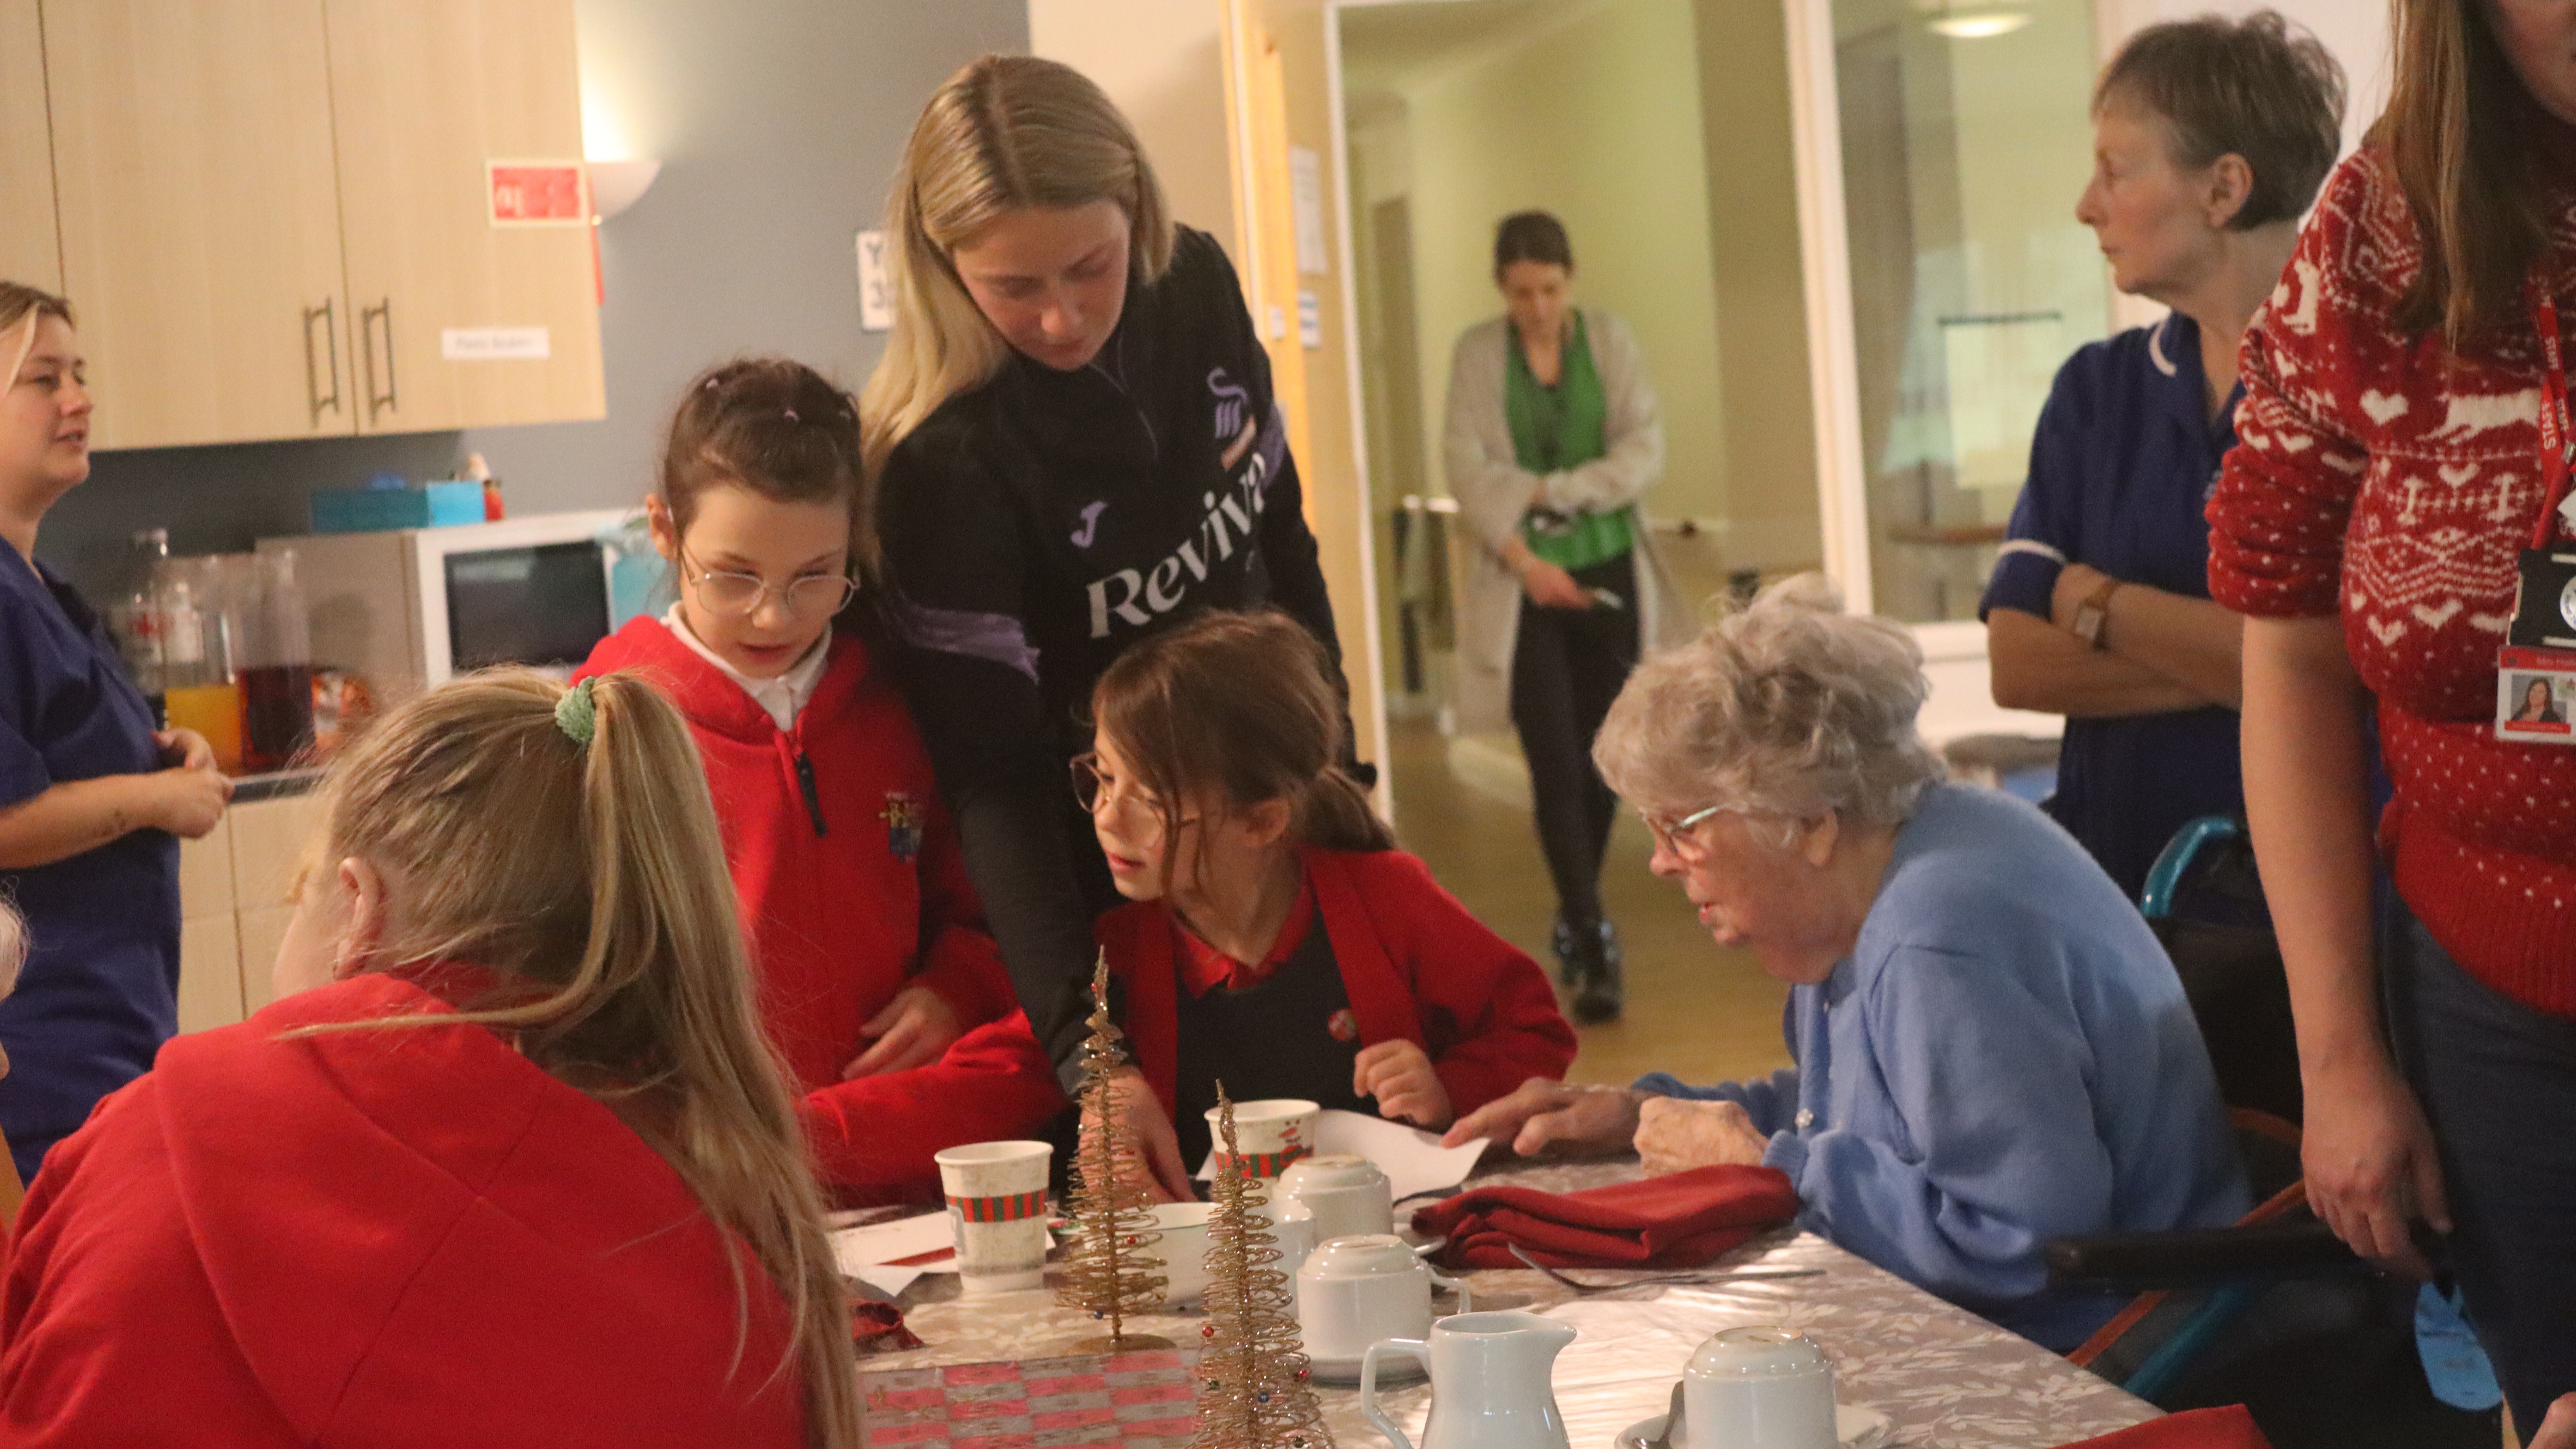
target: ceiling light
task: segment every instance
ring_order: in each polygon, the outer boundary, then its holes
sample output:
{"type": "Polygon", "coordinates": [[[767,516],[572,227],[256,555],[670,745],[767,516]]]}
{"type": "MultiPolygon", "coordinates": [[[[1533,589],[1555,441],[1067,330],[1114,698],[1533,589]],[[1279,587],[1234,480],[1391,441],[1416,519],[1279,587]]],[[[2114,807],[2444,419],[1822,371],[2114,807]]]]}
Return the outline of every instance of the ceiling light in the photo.
{"type": "Polygon", "coordinates": [[[1941,13],[1928,21],[1928,29],[1949,39],[1966,40],[1996,37],[2022,29],[2033,19],[2025,10],[1982,6],[1965,10],[1955,10],[1945,6],[1941,13]]]}

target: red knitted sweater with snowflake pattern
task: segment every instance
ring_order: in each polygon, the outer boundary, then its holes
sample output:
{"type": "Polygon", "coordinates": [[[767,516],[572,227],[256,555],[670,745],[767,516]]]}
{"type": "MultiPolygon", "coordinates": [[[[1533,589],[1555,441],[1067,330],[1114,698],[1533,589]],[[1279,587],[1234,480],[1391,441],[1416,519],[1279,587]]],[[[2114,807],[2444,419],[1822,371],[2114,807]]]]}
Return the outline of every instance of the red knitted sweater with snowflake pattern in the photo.
{"type": "MultiPolygon", "coordinates": [[[[2377,699],[2382,752],[2396,792],[2379,829],[2397,889],[2437,941],[2480,981],[2535,1009],[2576,1017],[2576,748],[2504,742],[2494,736],[2497,657],[2517,601],[2517,558],[2543,505],[2537,453],[2542,356],[2528,313],[2487,342],[2454,355],[2434,335],[2408,336],[2390,318],[2423,261],[2419,230],[2386,158],[2364,150],[2336,170],[2281,282],[2245,336],[2239,438],[2209,503],[2211,596],[2240,614],[2285,618],[2341,615],[2350,659],[2377,699]]],[[[2553,222],[2550,266],[2562,319],[2576,319],[2576,189],[2569,190],[2553,222]]]]}

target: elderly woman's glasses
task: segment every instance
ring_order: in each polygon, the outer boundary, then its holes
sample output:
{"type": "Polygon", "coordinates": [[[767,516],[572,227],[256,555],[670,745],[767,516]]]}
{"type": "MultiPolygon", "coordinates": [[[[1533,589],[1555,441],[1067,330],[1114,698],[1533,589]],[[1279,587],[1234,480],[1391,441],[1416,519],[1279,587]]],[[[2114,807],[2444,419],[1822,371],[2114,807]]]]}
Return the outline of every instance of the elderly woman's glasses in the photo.
{"type": "MultiPolygon", "coordinates": [[[[1085,813],[1097,819],[1105,803],[1112,811],[1112,820],[1125,828],[1136,844],[1150,844],[1164,833],[1166,823],[1161,802],[1119,782],[1114,776],[1104,775],[1097,753],[1088,751],[1070,761],[1074,797],[1085,813]]],[[[1186,826],[1198,817],[1185,817],[1177,823],[1186,826]]]]}
{"type": "Polygon", "coordinates": [[[1656,847],[1681,858],[1695,859],[1704,854],[1695,837],[1696,828],[1723,811],[1725,806],[1709,806],[1675,819],[1668,820],[1641,811],[1640,816],[1648,829],[1656,847]]]}
{"type": "Polygon", "coordinates": [[[695,571],[687,580],[701,605],[718,614],[746,616],[757,612],[773,591],[790,614],[807,620],[835,614],[848,603],[858,585],[846,575],[810,575],[776,586],[756,574],[706,570],[683,552],[683,571],[695,571]]]}

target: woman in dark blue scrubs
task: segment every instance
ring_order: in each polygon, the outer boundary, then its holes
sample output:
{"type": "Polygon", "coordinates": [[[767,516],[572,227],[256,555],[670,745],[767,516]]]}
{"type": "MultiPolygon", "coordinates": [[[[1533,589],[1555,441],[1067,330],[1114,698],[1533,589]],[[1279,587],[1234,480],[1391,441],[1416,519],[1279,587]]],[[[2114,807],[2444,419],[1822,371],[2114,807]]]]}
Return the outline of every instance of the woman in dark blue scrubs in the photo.
{"type": "Polygon", "coordinates": [[[2150,26],[2133,37],[2099,78],[2093,100],[2097,166],[2076,213],[2096,234],[2119,290],[2167,304],[2171,316],[2083,348],[2061,369],[2038,423],[2027,480],[1983,603],[1997,703],[2067,716],[2057,791],[2048,808],[2134,900],[2166,840],[2195,816],[2242,813],[2238,728],[2241,619],[2208,599],[2206,499],[2234,437],[2238,340],[2288,263],[2301,220],[2338,151],[2344,88],[2340,67],[2312,37],[2291,34],[2278,14],[2201,19],[2150,26]]]}
{"type": "Polygon", "coordinates": [[[0,774],[0,890],[25,916],[31,948],[14,994],[0,1004],[0,1044],[11,1067],[0,1083],[0,1123],[21,1178],[30,1180],[52,1142],[80,1126],[99,1099],[149,1068],[160,1044],[175,1032],[179,921],[176,838],[204,836],[219,823],[232,789],[204,740],[190,731],[162,731],[97,616],[69,586],[33,560],[38,526],[49,507],[88,476],[90,402],[67,303],[30,287],[0,282],[0,531],[0,774]]]}

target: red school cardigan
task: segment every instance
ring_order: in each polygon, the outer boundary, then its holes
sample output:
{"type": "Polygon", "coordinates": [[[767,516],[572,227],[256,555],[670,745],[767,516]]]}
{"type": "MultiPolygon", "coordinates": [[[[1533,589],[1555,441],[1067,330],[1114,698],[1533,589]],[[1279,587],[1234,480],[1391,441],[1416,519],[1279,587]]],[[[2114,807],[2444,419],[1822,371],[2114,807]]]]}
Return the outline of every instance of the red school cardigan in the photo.
{"type": "Polygon", "coordinates": [[[807,1437],[787,1299],[740,1242],[711,1220],[674,1168],[602,1103],[551,1076],[481,1024],[438,1023],[293,1036],[300,1026],[447,1013],[489,975],[451,967],[434,973],[366,974],[281,999],[245,1022],[172,1039],[150,1072],[104,1100],[85,1126],[51,1152],[26,1201],[0,1302],[0,1442],[13,1446],[190,1445],[420,1449],[458,1445],[799,1447],[807,1437]]]}
{"type": "MultiPolygon", "coordinates": [[[[2381,750],[2395,790],[2379,833],[2399,893],[2436,939],[2476,979],[2534,1009],[2576,1017],[2576,749],[2499,741],[2493,733],[2497,655],[2517,603],[2517,558],[2543,505],[2537,467],[2540,343],[2524,313],[2490,339],[2455,355],[2435,335],[2407,336],[2392,321],[2397,302],[2422,267],[2423,245],[2403,190],[2384,155],[2365,149],[2338,167],[2279,284],[2244,337],[2239,437],[2209,502],[2211,596],[2239,614],[2280,618],[2341,616],[2349,657],[2377,701],[2381,750]]],[[[2549,250],[2561,319],[2576,319],[2576,188],[2562,194],[2549,250]]],[[[2576,175],[2576,133],[2562,126],[2554,140],[2576,175]]]]}
{"type": "Polygon", "coordinates": [[[790,731],[781,731],[759,703],[657,619],[639,616],[596,647],[581,676],[630,668],[663,690],[686,717],[705,767],[754,964],[763,1025],[786,1059],[822,1177],[848,1203],[937,1197],[936,1152],[950,1145],[1027,1136],[1063,1105],[1050,1073],[1029,1071],[1001,1030],[1018,1009],[908,707],[858,636],[836,635],[814,693],[790,731]],[[941,1059],[918,1069],[842,1082],[841,1069],[869,1045],[859,1029],[908,984],[936,991],[955,1012],[965,1035],[941,1059]]]}
{"type": "MultiPolygon", "coordinates": [[[[1365,1046],[1398,1039],[1413,1041],[1428,1053],[1458,1115],[1463,1116],[1536,1077],[1560,1080],[1576,1055],[1577,1042],[1538,963],[1488,929],[1437,883],[1422,860],[1402,851],[1344,852],[1307,847],[1299,853],[1365,1046]]],[[[1169,1112],[1176,1100],[1179,969],[1176,917],[1161,901],[1124,905],[1100,919],[1096,936],[1126,988],[1126,1022],[1135,1060],[1169,1112]]]]}

